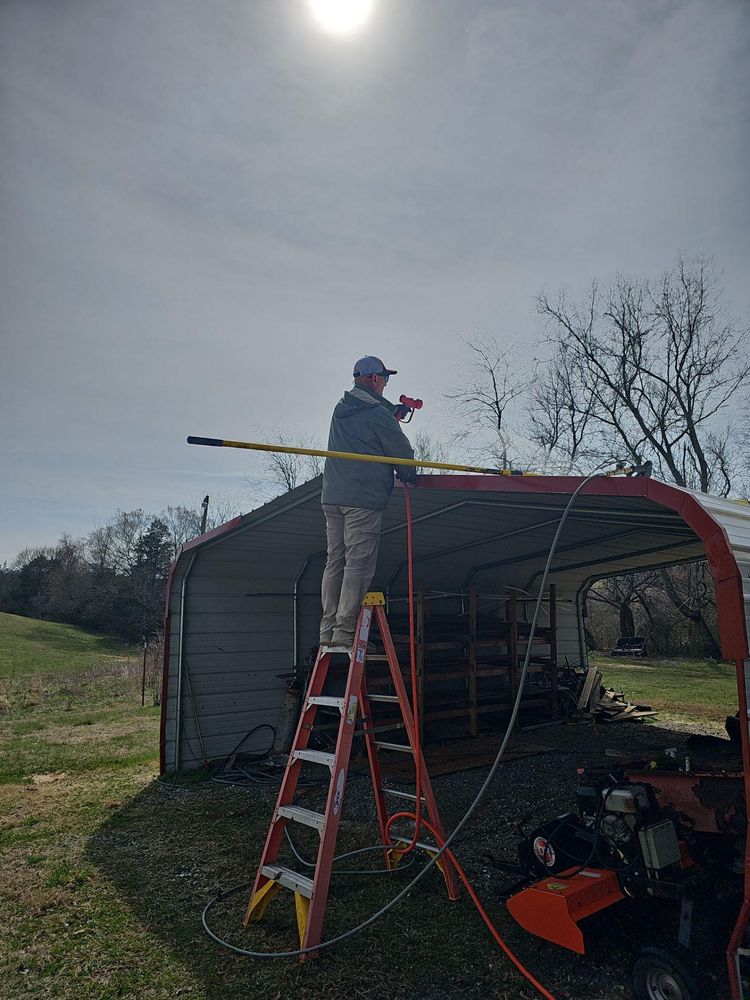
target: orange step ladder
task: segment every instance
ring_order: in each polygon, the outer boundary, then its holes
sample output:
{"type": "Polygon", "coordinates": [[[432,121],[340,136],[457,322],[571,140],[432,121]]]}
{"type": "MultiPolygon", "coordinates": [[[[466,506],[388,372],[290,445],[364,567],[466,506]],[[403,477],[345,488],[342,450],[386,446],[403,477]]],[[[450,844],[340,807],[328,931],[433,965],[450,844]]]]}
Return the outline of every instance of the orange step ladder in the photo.
{"type": "MultiPolygon", "coordinates": [[[[243,923],[259,922],[272,899],[282,887],[294,892],[300,949],[314,949],[320,942],[355,725],[359,715],[371,772],[379,830],[388,868],[395,867],[411,842],[411,837],[394,835],[390,839],[386,831],[389,815],[385,800],[387,795],[416,802],[416,795],[383,787],[378,750],[394,750],[411,754],[421,765],[421,795],[426,817],[442,842],[444,834],[430,781],[421,754],[416,752],[418,735],[387,620],[383,593],[367,593],[358,617],[353,648],[325,646],[319,648],[260,862],[243,923]],[[319,848],[312,878],[277,863],[286,823],[295,822],[315,829],[319,835],[319,848]],[[296,789],[304,762],[328,766],[330,781],[324,812],[320,813],[294,804],[296,789]],[[367,695],[365,669],[372,621],[377,625],[395,694],[367,695]],[[407,743],[377,741],[369,703],[391,703],[399,706],[407,743]],[[318,709],[322,707],[338,710],[341,716],[334,753],[328,753],[308,748],[318,709]],[[345,655],[349,661],[345,689],[341,697],[322,694],[333,657],[345,655]]],[[[451,900],[459,898],[457,876],[452,862],[444,855],[438,862],[451,900]]],[[[438,851],[438,844],[419,840],[416,845],[432,857],[438,851]]],[[[301,962],[316,955],[313,950],[300,957],[301,962]]]]}

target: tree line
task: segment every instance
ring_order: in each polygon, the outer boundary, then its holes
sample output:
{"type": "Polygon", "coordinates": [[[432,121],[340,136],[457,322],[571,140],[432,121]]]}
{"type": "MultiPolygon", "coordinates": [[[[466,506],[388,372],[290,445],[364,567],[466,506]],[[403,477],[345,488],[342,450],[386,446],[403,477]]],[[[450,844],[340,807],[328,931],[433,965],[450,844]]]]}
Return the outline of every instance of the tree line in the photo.
{"type": "MultiPolygon", "coordinates": [[[[157,638],[162,629],[167,575],[181,545],[201,532],[202,510],[183,506],[169,506],[157,514],[149,514],[140,509],[116,512],[108,522],[79,539],[64,534],[56,545],[26,548],[9,564],[0,566],[0,611],[76,625],[95,631],[118,635],[127,641],[138,642],[157,638]]],[[[205,526],[208,530],[237,513],[235,501],[223,499],[212,506],[205,526]]]]}

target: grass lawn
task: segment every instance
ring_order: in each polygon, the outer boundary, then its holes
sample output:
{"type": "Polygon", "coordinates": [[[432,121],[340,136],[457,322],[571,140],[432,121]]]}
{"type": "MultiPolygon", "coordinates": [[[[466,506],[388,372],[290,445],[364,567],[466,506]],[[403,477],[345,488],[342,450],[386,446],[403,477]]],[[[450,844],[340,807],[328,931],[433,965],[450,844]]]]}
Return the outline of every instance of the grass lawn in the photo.
{"type": "MultiPolygon", "coordinates": [[[[344,997],[362,1000],[483,1000],[530,1000],[538,994],[524,985],[495,947],[467,899],[448,905],[440,879],[427,877],[397,910],[350,946],[334,949],[316,963],[252,962],[222,951],[205,936],[200,925],[200,909],[218,890],[253,876],[275,796],[274,789],[221,787],[198,776],[168,784],[157,782],[159,709],[140,705],[140,661],[115,643],[63,626],[3,615],[0,625],[3,647],[13,652],[0,671],[7,703],[0,712],[0,910],[4,916],[0,947],[0,999],[5,1000],[111,1000],[134,997],[147,1000],[338,1000],[344,997]]],[[[634,669],[619,663],[605,664],[605,681],[625,688],[628,697],[694,715],[722,719],[733,703],[733,670],[727,666],[647,662],[634,669]]],[[[391,899],[409,873],[336,881],[325,922],[329,932],[351,927],[391,899]]],[[[215,913],[214,926],[237,943],[267,949],[296,947],[292,901],[281,896],[251,935],[240,926],[247,893],[242,893],[215,913]]],[[[486,875],[478,887],[493,916],[532,960],[540,945],[513,926],[486,875]]],[[[372,843],[372,822],[346,818],[342,831],[349,848],[372,843]]],[[[629,989],[592,984],[588,1000],[626,998],[629,989]]],[[[582,995],[558,988],[558,1000],[582,995]]],[[[357,795],[357,779],[351,778],[351,794],[357,795]]],[[[449,828],[459,816],[445,816],[449,828]]]]}
{"type": "Polygon", "coordinates": [[[591,660],[602,672],[604,685],[623,691],[629,701],[650,704],[659,711],[661,717],[684,721],[703,721],[723,725],[727,715],[734,715],[737,709],[736,667],[730,663],[706,661],[634,658],[624,660],[599,654],[591,654],[591,660]]]}
{"type": "Polygon", "coordinates": [[[127,656],[128,651],[124,649],[121,640],[93,634],[72,626],[48,622],[0,612],[0,680],[30,675],[63,674],[79,673],[87,668],[115,658],[120,659],[127,656]]]}
{"type": "MultiPolygon", "coordinates": [[[[306,1000],[354,996],[371,999],[441,997],[434,969],[452,985],[450,995],[492,995],[501,1000],[532,997],[496,951],[469,903],[448,907],[440,878],[427,879],[395,913],[354,949],[338,949],[318,963],[249,962],[217,948],[200,929],[200,911],[217,890],[253,876],[275,796],[273,788],[239,789],[215,785],[199,775],[174,784],[157,783],[159,716],[155,706],[140,707],[140,660],[115,644],[67,627],[4,615],[5,645],[13,650],[11,669],[2,676],[7,703],[0,717],[0,899],[4,930],[0,938],[0,999],[112,1000],[119,998],[209,1000],[306,1000]]],[[[328,900],[327,926],[345,929],[383,905],[409,875],[408,869],[393,876],[351,880],[328,900]]],[[[292,900],[281,897],[251,939],[260,950],[297,947],[292,900]]],[[[240,921],[248,898],[245,891],[214,914],[215,926],[239,943],[249,943],[240,921]]],[[[345,840],[350,847],[372,844],[372,823],[348,823],[345,840]]],[[[373,864],[366,854],[361,867],[373,864]]]]}

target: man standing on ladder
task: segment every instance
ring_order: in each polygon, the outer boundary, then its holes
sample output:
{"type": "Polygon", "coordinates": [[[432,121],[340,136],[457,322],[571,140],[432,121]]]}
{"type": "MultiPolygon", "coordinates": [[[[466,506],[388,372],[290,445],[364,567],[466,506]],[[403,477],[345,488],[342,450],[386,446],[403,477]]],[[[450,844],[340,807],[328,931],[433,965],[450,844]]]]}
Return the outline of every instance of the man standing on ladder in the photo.
{"type": "MultiPolygon", "coordinates": [[[[376,567],[382,517],[394,487],[394,471],[404,483],[414,482],[416,469],[410,466],[393,466],[353,460],[327,458],[324,465],[322,501],[327,533],[327,560],[322,581],[322,600],[323,614],[320,627],[320,645],[353,646],[356,623],[362,601],[370,586],[376,567]]],[[[330,428],[328,450],[414,459],[413,448],[396,420],[396,406],[383,397],[383,390],[396,371],[387,369],[378,357],[366,356],[355,363],[353,373],[355,385],[335,406],[330,428]]]]}

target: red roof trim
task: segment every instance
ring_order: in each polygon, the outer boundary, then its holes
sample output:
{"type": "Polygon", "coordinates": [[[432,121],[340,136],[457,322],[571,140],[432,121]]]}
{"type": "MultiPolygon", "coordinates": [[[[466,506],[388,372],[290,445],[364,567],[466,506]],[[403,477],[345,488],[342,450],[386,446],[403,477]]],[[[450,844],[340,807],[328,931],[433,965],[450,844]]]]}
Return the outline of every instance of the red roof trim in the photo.
{"type": "Polygon", "coordinates": [[[181,548],[175,563],[179,560],[180,556],[185,552],[201,546],[211,539],[217,538],[234,530],[239,527],[242,521],[242,515],[239,515],[234,518],[203,534],[189,540],[181,548]]]}

